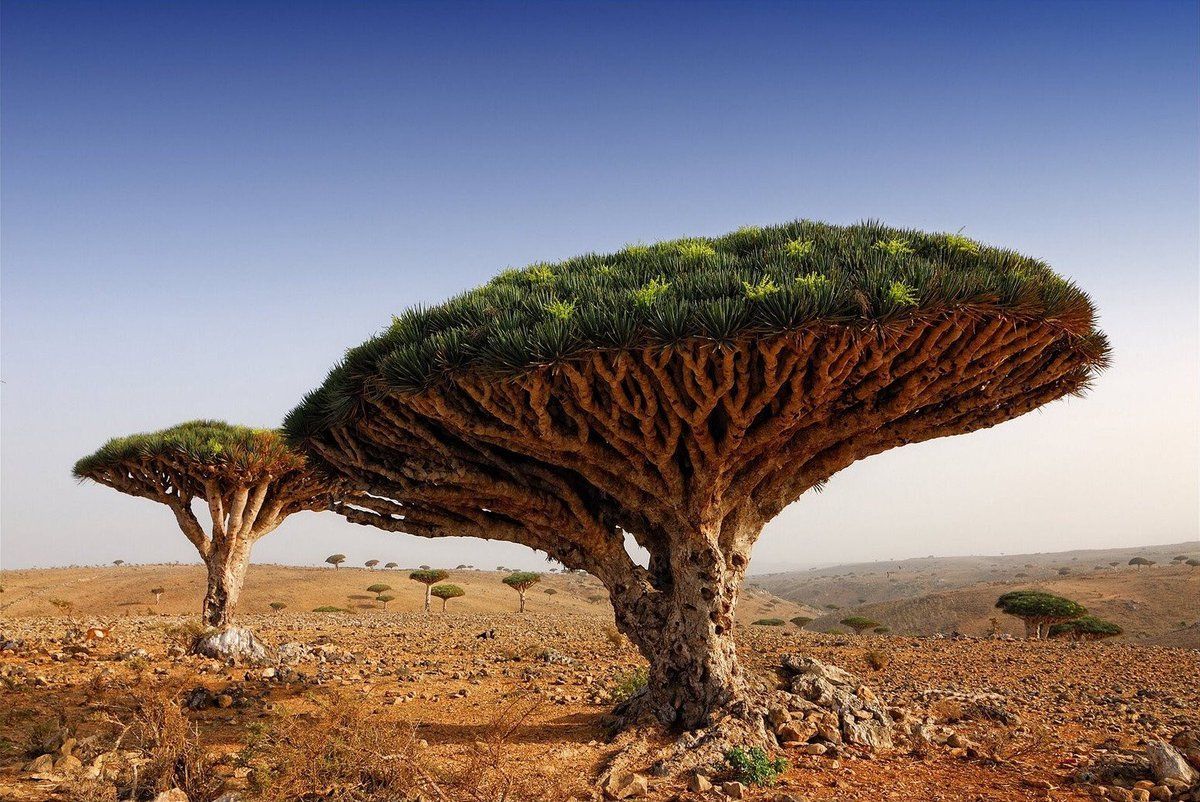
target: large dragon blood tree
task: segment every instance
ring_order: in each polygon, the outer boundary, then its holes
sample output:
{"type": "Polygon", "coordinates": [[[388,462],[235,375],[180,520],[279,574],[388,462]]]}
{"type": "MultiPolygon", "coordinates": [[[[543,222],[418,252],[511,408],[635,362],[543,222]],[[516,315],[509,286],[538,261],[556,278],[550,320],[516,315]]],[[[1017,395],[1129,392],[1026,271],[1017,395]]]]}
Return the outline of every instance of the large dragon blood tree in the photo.
{"type": "Polygon", "coordinates": [[[428,537],[464,535],[521,543],[601,579],[611,596],[617,624],[651,663],[648,687],[621,711],[628,718],[650,715],[684,729],[704,727],[728,712],[747,719],[757,706],[733,646],[734,609],[755,541],[765,524],[796,499],[853,462],[898,446],[989,427],[1085,389],[1109,352],[1087,296],[1037,260],[960,237],[892,229],[871,223],[846,227],[799,221],[778,227],[742,229],[723,237],[685,239],[506,271],[487,284],[438,306],[407,311],[379,336],[352,350],[288,417],[284,427],[290,442],[363,495],[333,507],[352,522],[428,537]],[[635,563],[623,546],[626,532],[650,554],[647,568],[635,563]]]}
{"type": "Polygon", "coordinates": [[[325,510],[331,503],[331,484],[310,468],[305,457],[288,447],[277,430],[254,429],[201,419],[156,432],[113,439],[74,465],[73,473],[78,479],[94,481],[133,496],[150,499],[170,507],[182,532],[196,548],[207,568],[207,588],[203,603],[203,620],[213,628],[229,627],[249,563],[252,546],[257,540],[276,529],[289,515],[305,510],[325,510]],[[195,499],[203,500],[211,519],[207,532],[192,508],[195,499]]]}

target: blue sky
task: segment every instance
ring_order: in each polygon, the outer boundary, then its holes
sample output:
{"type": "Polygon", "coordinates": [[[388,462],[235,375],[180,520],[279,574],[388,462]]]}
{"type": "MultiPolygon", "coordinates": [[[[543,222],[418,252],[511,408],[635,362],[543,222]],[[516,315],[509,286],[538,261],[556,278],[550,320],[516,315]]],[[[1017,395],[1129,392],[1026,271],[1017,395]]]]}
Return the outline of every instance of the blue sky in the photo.
{"type": "MultiPolygon", "coordinates": [[[[111,436],[203,416],[273,426],[342,354],[413,303],[438,301],[507,267],[667,238],[806,217],[844,223],[865,219],[965,234],[1042,257],[1093,294],[1115,347],[1115,365],[1085,401],[1069,401],[988,432],[901,449],[856,465],[773,522],[757,549],[753,570],[823,561],[935,554],[1035,551],[1197,539],[1197,415],[1198,21],[1195,3],[254,3],[6,3],[0,11],[1,390],[0,565],[9,566],[195,558],[165,509],[69,478],[70,463],[111,436]]],[[[539,564],[535,554],[509,545],[425,541],[353,527],[330,515],[299,515],[256,548],[257,559],[311,563],[334,551],[413,563],[539,564]]]]}

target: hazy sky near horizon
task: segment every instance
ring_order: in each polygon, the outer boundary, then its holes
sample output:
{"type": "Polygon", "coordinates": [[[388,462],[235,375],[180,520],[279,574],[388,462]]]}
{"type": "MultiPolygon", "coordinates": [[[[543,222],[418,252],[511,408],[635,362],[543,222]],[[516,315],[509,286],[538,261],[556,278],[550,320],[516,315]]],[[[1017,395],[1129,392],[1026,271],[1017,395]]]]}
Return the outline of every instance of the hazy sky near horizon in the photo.
{"type": "MultiPolygon", "coordinates": [[[[1087,399],[1065,401],[991,430],[895,450],[852,466],[770,524],[754,553],[753,572],[824,562],[939,554],[1014,553],[1198,539],[1198,69],[1196,3],[302,3],[31,3],[6,0],[0,12],[0,236],[0,450],[0,567],[197,559],[164,507],[71,479],[71,463],[110,437],[204,416],[274,426],[342,355],[410,305],[442,300],[512,265],[804,217],[844,223],[865,219],[964,234],[1041,257],[1092,293],[1114,346],[1114,364],[1087,399]]],[[[410,564],[540,565],[538,555],[516,546],[463,540],[429,541],[356,527],[331,514],[299,514],[255,547],[257,561],[316,563],[332,552],[410,564]]]]}

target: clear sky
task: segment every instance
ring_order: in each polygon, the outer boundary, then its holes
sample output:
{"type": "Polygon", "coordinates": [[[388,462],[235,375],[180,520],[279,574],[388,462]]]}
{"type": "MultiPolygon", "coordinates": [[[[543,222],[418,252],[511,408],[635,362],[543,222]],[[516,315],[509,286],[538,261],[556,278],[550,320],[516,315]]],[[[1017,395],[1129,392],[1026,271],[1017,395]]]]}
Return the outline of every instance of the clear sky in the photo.
{"type": "MultiPolygon", "coordinates": [[[[881,557],[1059,550],[1197,539],[1198,502],[1198,23],[1196,2],[748,3],[26,3],[4,0],[0,22],[2,202],[2,450],[0,560],[2,567],[197,558],[164,507],[70,479],[70,464],[111,436],[202,417],[273,426],[338,359],[410,304],[441,300],[508,267],[650,241],[807,217],[845,224],[870,217],[896,225],[955,231],[1041,257],[1092,293],[1115,347],[1115,364],[1086,400],[1070,400],[985,432],[895,450],[852,467],[773,521],[757,547],[752,570],[881,557]]],[[[331,514],[299,514],[256,547],[256,560],[314,564],[333,551],[409,564],[539,565],[533,551],[477,541],[428,541],[356,527],[331,514]]]]}

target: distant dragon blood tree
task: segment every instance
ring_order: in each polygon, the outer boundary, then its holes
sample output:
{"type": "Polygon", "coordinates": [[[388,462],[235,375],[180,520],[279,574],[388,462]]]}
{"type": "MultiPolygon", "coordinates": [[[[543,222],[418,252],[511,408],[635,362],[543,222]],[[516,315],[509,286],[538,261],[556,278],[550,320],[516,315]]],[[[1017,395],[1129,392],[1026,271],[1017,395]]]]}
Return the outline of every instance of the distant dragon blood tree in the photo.
{"type": "Polygon", "coordinates": [[[245,428],[217,421],[200,420],[182,424],[162,431],[114,439],[74,465],[75,477],[103,484],[127,494],[156,501],[170,507],[182,532],[198,551],[207,568],[208,580],[203,605],[203,621],[215,628],[229,626],[255,542],[278,527],[291,514],[305,510],[326,510],[331,502],[331,486],[308,467],[305,457],[289,448],[277,431],[245,428]],[[191,508],[196,498],[206,503],[211,521],[207,532],[191,508]]]}
{"type": "Polygon", "coordinates": [[[1048,634],[1054,625],[1078,618],[1087,613],[1086,608],[1073,600],[1040,591],[1028,590],[1019,590],[1006,593],[999,597],[995,607],[1005,613],[1021,619],[1024,624],[1027,638],[1039,639],[1048,634]]]}
{"type": "Polygon", "coordinates": [[[754,544],[764,525],[795,500],[853,462],[895,447],[989,427],[1084,390],[1108,357],[1088,296],[1039,261],[957,236],[897,230],[871,223],[847,227],[797,222],[773,228],[745,228],[718,239],[686,239],[504,272],[488,284],[435,307],[406,311],[387,331],[350,352],[284,423],[290,442],[363,495],[333,507],[352,522],[428,537],[471,536],[525,544],[572,569],[590,571],[608,588],[619,628],[651,662],[647,688],[618,709],[626,721],[652,716],[681,728],[702,728],[727,713],[747,722],[761,721],[762,706],[737,660],[732,634],[734,608],[754,544]],[[650,554],[647,568],[635,563],[623,547],[626,532],[650,554]]]}

